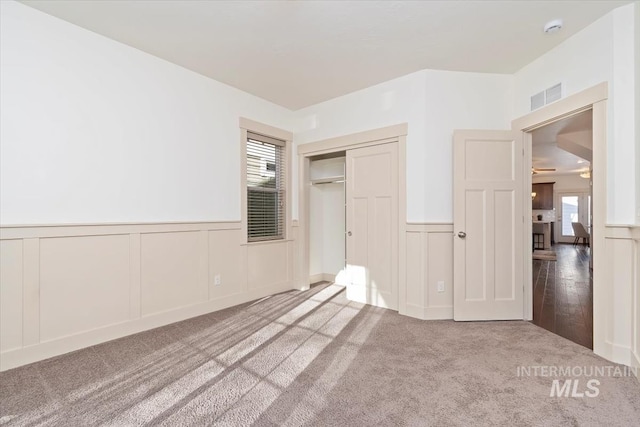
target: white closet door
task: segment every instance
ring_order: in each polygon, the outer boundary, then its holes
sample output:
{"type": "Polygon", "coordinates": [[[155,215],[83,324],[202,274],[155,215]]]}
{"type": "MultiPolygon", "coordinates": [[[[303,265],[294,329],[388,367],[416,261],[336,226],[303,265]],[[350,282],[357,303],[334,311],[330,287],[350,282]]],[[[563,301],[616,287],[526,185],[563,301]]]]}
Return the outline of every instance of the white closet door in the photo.
{"type": "Polygon", "coordinates": [[[347,202],[347,269],[350,282],[347,287],[347,298],[354,301],[397,310],[398,278],[398,195],[397,144],[383,144],[348,151],[346,164],[347,180],[346,198],[347,202]]]}

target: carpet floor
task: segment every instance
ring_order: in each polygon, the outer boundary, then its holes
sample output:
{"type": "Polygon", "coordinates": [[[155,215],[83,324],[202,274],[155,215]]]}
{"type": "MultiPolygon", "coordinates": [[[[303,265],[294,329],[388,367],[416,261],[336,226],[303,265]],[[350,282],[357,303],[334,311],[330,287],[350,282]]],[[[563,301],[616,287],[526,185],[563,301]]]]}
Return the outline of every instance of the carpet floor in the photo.
{"type": "Polygon", "coordinates": [[[640,419],[640,381],[587,349],[524,321],[459,323],[451,321],[422,321],[346,300],[344,288],[333,285],[321,285],[304,292],[292,291],[142,333],[0,373],[0,425],[128,426],[151,425],[182,426],[198,425],[259,426],[351,426],[498,425],[503,426],[598,425],[637,426],[640,419]],[[553,381],[563,386],[565,377],[573,380],[570,397],[550,397],[553,381]],[[553,376],[553,368],[572,368],[570,376],[553,376]],[[597,394],[585,384],[595,378],[597,394]]]}

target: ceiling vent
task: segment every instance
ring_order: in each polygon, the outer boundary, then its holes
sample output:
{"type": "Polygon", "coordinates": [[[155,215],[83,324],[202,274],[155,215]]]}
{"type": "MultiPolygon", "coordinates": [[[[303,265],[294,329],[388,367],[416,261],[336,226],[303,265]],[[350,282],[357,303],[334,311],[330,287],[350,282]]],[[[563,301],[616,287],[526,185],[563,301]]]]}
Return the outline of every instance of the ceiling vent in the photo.
{"type": "Polygon", "coordinates": [[[530,97],[531,107],[531,111],[535,110],[543,106],[558,100],[562,98],[562,85],[563,84],[559,83],[551,87],[534,95],[530,97]]]}

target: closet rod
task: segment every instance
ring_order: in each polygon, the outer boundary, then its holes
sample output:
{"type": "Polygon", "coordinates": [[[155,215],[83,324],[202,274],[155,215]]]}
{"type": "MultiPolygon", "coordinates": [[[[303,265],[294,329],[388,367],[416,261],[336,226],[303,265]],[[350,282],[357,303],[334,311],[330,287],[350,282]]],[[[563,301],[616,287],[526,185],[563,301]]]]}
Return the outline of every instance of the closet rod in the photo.
{"type": "Polygon", "coordinates": [[[331,177],[329,178],[323,178],[312,180],[311,179],[311,184],[314,185],[322,184],[335,183],[344,183],[346,178],[342,177],[331,177]]]}

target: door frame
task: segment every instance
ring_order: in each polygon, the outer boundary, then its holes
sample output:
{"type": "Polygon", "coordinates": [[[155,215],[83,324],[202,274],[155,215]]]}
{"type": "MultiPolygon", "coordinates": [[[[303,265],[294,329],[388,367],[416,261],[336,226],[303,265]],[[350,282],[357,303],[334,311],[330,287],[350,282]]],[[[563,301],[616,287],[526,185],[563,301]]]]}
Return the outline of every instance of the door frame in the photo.
{"type": "MultiPolygon", "coordinates": [[[[606,317],[610,307],[606,307],[607,295],[606,283],[605,234],[607,190],[607,115],[608,83],[604,82],[562,99],[512,121],[512,130],[523,132],[524,142],[524,165],[531,164],[532,158],[532,131],[543,126],[585,111],[592,110],[593,118],[592,200],[592,232],[591,247],[594,265],[593,274],[593,351],[597,354],[606,354],[606,317]]],[[[524,242],[529,242],[524,251],[524,308],[525,320],[532,320],[533,309],[531,227],[530,219],[532,214],[531,202],[525,198],[524,205],[524,242]]],[[[524,190],[531,188],[532,179],[529,169],[524,168],[523,173],[524,190]]]]}
{"type": "Polygon", "coordinates": [[[299,246],[301,255],[300,263],[301,267],[301,276],[296,289],[307,290],[310,286],[309,266],[310,254],[310,158],[314,156],[333,153],[382,144],[397,144],[398,152],[398,187],[397,191],[398,227],[398,252],[397,256],[398,286],[397,305],[399,314],[405,314],[406,310],[406,139],[408,132],[408,123],[399,124],[303,144],[297,145],[298,163],[299,246]]]}

